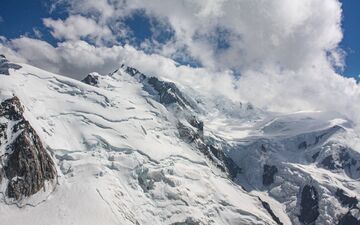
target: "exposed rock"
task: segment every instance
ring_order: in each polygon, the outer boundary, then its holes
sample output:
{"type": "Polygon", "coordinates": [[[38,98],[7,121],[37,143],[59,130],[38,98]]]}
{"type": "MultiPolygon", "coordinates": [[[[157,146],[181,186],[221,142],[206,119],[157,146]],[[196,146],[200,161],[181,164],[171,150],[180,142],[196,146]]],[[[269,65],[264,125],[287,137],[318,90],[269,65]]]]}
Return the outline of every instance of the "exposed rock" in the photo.
{"type": "Polygon", "coordinates": [[[356,197],[350,197],[341,189],[337,189],[335,195],[340,201],[343,206],[348,206],[349,208],[353,208],[357,206],[358,202],[358,201],[356,197]]]}
{"type": "Polygon", "coordinates": [[[272,165],[273,166],[267,165],[265,164],[263,168],[263,184],[264,186],[268,186],[272,184],[274,181],[274,176],[278,171],[277,167],[272,165]]]}
{"type": "Polygon", "coordinates": [[[241,168],[237,166],[237,164],[220,149],[211,144],[206,144],[203,138],[202,131],[195,131],[193,128],[185,126],[185,125],[179,122],[177,127],[178,129],[180,138],[186,142],[194,145],[198,149],[216,165],[219,169],[228,174],[231,179],[236,178],[237,174],[242,172],[241,168]]]}
{"type": "Polygon", "coordinates": [[[301,142],[298,146],[298,149],[305,149],[309,146],[308,145],[306,141],[301,142]]]}
{"type": "Polygon", "coordinates": [[[148,82],[157,92],[159,96],[160,103],[167,105],[174,104],[172,103],[177,103],[182,107],[186,107],[186,105],[190,105],[184,97],[180,90],[179,90],[175,84],[171,82],[161,81],[157,78],[153,77],[148,78],[148,82]]]}
{"type": "Polygon", "coordinates": [[[303,188],[301,195],[300,212],[299,219],[301,223],[307,225],[311,225],[315,224],[315,222],[319,215],[319,203],[318,194],[316,190],[313,186],[307,185],[303,188]]]}
{"type": "Polygon", "coordinates": [[[184,108],[187,107],[185,106],[191,107],[191,105],[183,95],[182,93],[174,83],[160,80],[158,78],[154,77],[149,77],[143,74],[136,69],[131,67],[125,67],[123,64],[121,68],[122,68],[126,70],[123,70],[131,76],[136,77],[139,81],[143,83],[144,85],[145,90],[150,94],[157,96],[160,103],[166,106],[171,105],[176,103],[180,106],[184,108]]]}
{"type": "Polygon", "coordinates": [[[125,67],[125,72],[132,76],[138,76],[138,77],[141,82],[147,78],[147,76],[146,76],[140,72],[136,69],[131,67],[125,66],[124,64],[120,67],[124,69],[125,67]]]}
{"type": "Polygon", "coordinates": [[[352,167],[353,168],[358,164],[358,160],[354,158],[352,158],[349,152],[350,149],[343,147],[340,146],[338,150],[337,150],[335,154],[326,156],[320,163],[320,165],[327,169],[332,170],[345,169],[343,170],[350,171],[352,167]]]}
{"type": "Polygon", "coordinates": [[[40,139],[27,121],[21,124],[23,130],[13,143],[12,143],[8,149],[12,151],[7,160],[7,164],[4,169],[7,177],[10,181],[8,186],[7,193],[8,197],[12,198],[19,199],[23,196],[29,196],[36,193],[45,186],[45,181],[54,179],[56,174],[54,164],[41,143],[40,139]]]}
{"type": "Polygon", "coordinates": [[[44,147],[39,137],[28,121],[22,115],[24,111],[18,98],[16,96],[1,103],[0,110],[0,117],[4,117],[16,124],[11,129],[12,134],[17,134],[16,138],[11,143],[7,143],[6,150],[3,161],[4,163],[4,174],[9,181],[6,193],[8,197],[18,200],[24,197],[30,196],[36,193],[41,189],[45,187],[45,182],[54,179],[56,176],[56,171],[54,163],[44,147]]]}
{"type": "Polygon", "coordinates": [[[137,69],[127,66],[126,67],[123,63],[121,66],[121,68],[127,67],[125,68],[125,72],[132,76],[136,76],[135,75],[140,73],[137,69]]]}
{"type": "Polygon", "coordinates": [[[9,70],[10,69],[14,69],[16,70],[22,68],[20,65],[15,64],[8,61],[5,56],[1,54],[0,57],[0,74],[10,75],[9,70]]]}
{"type": "Polygon", "coordinates": [[[333,170],[334,170],[338,168],[339,168],[337,164],[336,166],[334,159],[332,155],[330,155],[326,157],[322,160],[321,165],[328,169],[333,170]]]}
{"type": "Polygon", "coordinates": [[[203,133],[204,125],[203,121],[202,121],[198,119],[194,116],[193,117],[189,119],[189,123],[195,128],[197,128],[199,132],[203,133]]]}
{"type": "Polygon", "coordinates": [[[338,225],[360,225],[360,217],[359,219],[355,217],[351,214],[351,211],[348,212],[348,213],[343,216],[339,219],[338,225]]]}
{"type": "MultiPolygon", "coordinates": [[[[229,175],[231,179],[235,179],[238,174],[242,172],[242,169],[234,162],[232,158],[228,157],[224,152],[224,151],[217,148],[212,145],[208,145],[208,148],[211,152],[216,158],[218,160],[222,163],[221,168],[221,169],[229,175]]],[[[210,157],[213,161],[215,161],[214,159],[210,157]]]]}
{"type": "Polygon", "coordinates": [[[271,208],[269,204],[261,199],[262,198],[258,198],[261,202],[263,206],[271,216],[274,221],[279,225],[283,225],[283,224],[280,220],[274,213],[271,208]]]}
{"type": "Polygon", "coordinates": [[[321,151],[315,153],[315,155],[314,153],[312,157],[313,161],[317,161],[316,160],[319,156],[320,152],[321,151]]]}
{"type": "Polygon", "coordinates": [[[19,99],[15,96],[14,98],[8,99],[4,101],[0,104],[0,117],[4,117],[9,120],[14,120],[14,121],[23,119],[23,117],[22,115],[24,111],[24,109],[21,104],[19,99]]]}
{"type": "Polygon", "coordinates": [[[0,147],[7,138],[7,132],[6,134],[7,124],[0,123],[0,147]]]}
{"type": "Polygon", "coordinates": [[[190,218],[187,218],[184,222],[180,222],[172,223],[172,225],[200,225],[200,223],[195,220],[194,219],[189,217],[190,218]]]}
{"type": "Polygon", "coordinates": [[[94,86],[98,85],[99,81],[99,76],[95,73],[91,73],[85,77],[82,81],[84,83],[94,86]]]}
{"type": "Polygon", "coordinates": [[[200,138],[200,135],[195,131],[191,128],[186,126],[183,124],[179,122],[177,125],[177,130],[178,128],[179,135],[181,139],[188,143],[193,143],[195,140],[200,138]]]}

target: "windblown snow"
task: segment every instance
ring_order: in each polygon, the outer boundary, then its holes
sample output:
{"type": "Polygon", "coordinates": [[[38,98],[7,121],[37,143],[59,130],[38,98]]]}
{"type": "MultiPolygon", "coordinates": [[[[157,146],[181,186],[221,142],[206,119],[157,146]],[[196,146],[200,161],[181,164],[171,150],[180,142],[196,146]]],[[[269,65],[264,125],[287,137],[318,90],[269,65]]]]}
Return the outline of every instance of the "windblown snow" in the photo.
{"type": "MultiPolygon", "coordinates": [[[[11,202],[6,195],[6,187],[1,184],[0,217],[1,224],[54,225],[73,224],[77,225],[162,224],[171,225],[226,224],[359,224],[360,218],[358,199],[360,195],[360,140],[350,120],[335,112],[296,112],[289,114],[262,111],[249,103],[234,102],[222,96],[207,97],[189,87],[179,86],[175,88],[159,78],[154,81],[132,68],[124,66],[109,75],[92,74],[82,82],[51,73],[25,64],[9,69],[9,75],[0,75],[0,102],[17,95],[24,108],[24,116],[35,130],[58,168],[55,188],[40,190],[37,194],[11,202]],[[159,89],[160,83],[165,89],[163,94],[159,89]],[[196,125],[188,118],[196,118],[196,125]]],[[[6,146],[1,146],[1,158],[6,151],[6,146]]]]}

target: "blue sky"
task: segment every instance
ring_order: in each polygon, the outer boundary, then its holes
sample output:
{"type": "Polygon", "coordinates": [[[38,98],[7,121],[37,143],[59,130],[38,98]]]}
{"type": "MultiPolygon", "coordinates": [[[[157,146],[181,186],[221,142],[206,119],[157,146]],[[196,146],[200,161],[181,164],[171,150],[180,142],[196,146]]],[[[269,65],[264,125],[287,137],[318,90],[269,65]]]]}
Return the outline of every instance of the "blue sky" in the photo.
{"type": "Polygon", "coordinates": [[[343,22],[344,38],[341,44],[342,48],[347,52],[346,63],[346,68],[344,74],[348,76],[358,77],[360,74],[360,12],[360,1],[356,0],[342,0],[343,6],[343,22]]]}
{"type": "Polygon", "coordinates": [[[42,32],[44,36],[41,38],[53,43],[56,41],[52,39],[50,34],[44,26],[42,22],[42,18],[51,17],[57,18],[61,17],[61,12],[62,11],[58,10],[50,15],[49,11],[49,7],[46,1],[40,0],[22,1],[24,0],[1,0],[0,14],[2,21],[0,24],[0,35],[4,36],[9,39],[16,38],[24,34],[32,36],[34,35],[33,29],[37,29],[42,32]]]}
{"type": "MultiPolygon", "coordinates": [[[[10,39],[17,38],[22,35],[42,39],[55,46],[57,41],[50,33],[49,29],[44,26],[42,18],[50,17],[56,19],[63,19],[67,17],[68,13],[60,7],[50,13],[49,1],[39,0],[23,1],[25,0],[1,0],[0,15],[0,35],[10,39]],[[38,32],[42,36],[37,36],[38,32]]],[[[342,74],[346,76],[358,78],[360,71],[360,29],[359,25],[360,17],[360,1],[348,0],[342,0],[343,6],[343,24],[344,38],[340,46],[347,52],[346,63],[346,67],[342,74]]],[[[140,12],[127,18],[125,21],[126,26],[133,32],[132,45],[138,45],[146,39],[152,37],[153,33],[150,28],[152,24],[158,21],[145,16],[140,12]]],[[[165,31],[157,35],[156,41],[163,43],[172,37],[172,32],[165,31]]],[[[185,61],[178,60],[184,63],[195,65],[191,60],[185,61]]],[[[122,39],[117,41],[123,43],[122,39]]]]}

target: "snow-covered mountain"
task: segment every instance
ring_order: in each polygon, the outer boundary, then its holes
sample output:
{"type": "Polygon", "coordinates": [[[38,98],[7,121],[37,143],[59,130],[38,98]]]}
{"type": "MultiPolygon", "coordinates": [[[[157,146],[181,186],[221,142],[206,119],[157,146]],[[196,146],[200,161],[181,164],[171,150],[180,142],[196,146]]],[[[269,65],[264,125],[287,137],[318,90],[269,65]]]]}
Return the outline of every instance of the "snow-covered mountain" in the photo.
{"type": "Polygon", "coordinates": [[[0,224],[53,225],[74,224],[78,225],[145,224],[187,225],[216,224],[322,224],[360,225],[360,213],[358,200],[360,196],[360,139],[352,121],[335,112],[297,112],[286,114],[263,111],[248,103],[235,102],[222,96],[205,96],[190,87],[186,87],[161,78],[148,76],[133,68],[124,65],[109,75],[89,74],[82,82],[55,74],[24,64],[13,64],[1,55],[0,62],[0,148],[1,161],[0,170],[0,224]]]}

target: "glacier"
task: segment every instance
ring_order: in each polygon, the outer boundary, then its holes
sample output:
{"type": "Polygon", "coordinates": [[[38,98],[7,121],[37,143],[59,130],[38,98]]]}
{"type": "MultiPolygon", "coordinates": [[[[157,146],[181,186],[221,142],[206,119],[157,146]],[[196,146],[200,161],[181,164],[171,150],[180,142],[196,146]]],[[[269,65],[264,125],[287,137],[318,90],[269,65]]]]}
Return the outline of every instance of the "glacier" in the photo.
{"type": "Polygon", "coordinates": [[[0,113],[0,125],[4,124],[6,135],[0,136],[1,163],[0,168],[0,218],[1,224],[27,224],[31,225],[96,224],[161,224],[172,225],[229,224],[323,224],[360,225],[360,213],[358,201],[360,194],[360,139],[354,122],[337,112],[305,111],[286,113],[272,112],[260,109],[250,103],[236,102],[223,96],[208,96],[195,89],[164,78],[145,75],[135,68],[123,65],[110,74],[91,73],[81,81],[59,75],[25,64],[11,63],[3,56],[0,63],[0,103],[16,97],[23,108],[23,117],[35,132],[49,157],[45,159],[55,167],[55,177],[49,176],[37,192],[16,197],[9,195],[8,184],[28,177],[8,177],[4,171],[14,163],[7,158],[13,154],[11,146],[25,129],[16,131],[12,128],[18,120],[10,120],[0,113]]]}

